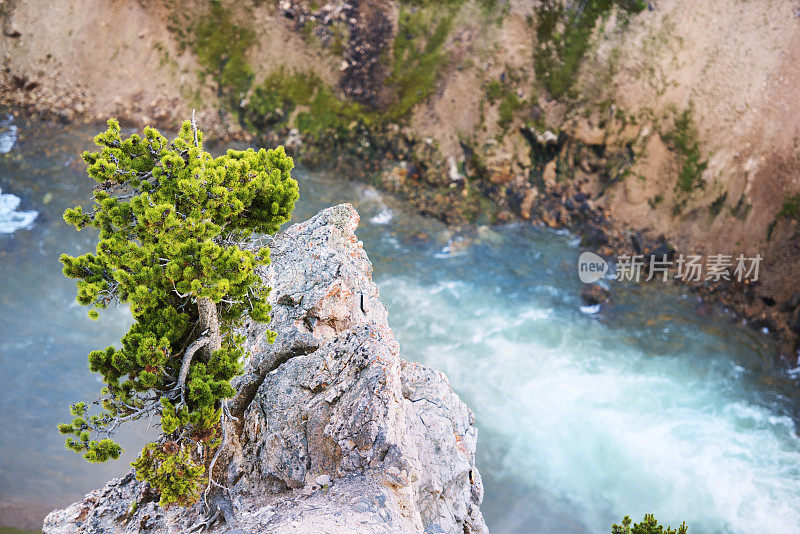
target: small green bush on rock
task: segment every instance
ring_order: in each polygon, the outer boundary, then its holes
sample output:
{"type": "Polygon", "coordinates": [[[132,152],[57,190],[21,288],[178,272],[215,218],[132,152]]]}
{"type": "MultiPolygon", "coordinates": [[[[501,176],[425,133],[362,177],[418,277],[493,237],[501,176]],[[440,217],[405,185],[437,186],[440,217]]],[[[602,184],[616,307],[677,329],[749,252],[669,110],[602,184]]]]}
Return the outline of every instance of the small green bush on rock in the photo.
{"type": "Polygon", "coordinates": [[[631,525],[632,521],[628,515],[624,518],[621,525],[614,524],[612,527],[612,534],[687,534],[688,530],[684,522],[677,530],[660,525],[652,514],[645,514],[642,522],[631,525]]]}

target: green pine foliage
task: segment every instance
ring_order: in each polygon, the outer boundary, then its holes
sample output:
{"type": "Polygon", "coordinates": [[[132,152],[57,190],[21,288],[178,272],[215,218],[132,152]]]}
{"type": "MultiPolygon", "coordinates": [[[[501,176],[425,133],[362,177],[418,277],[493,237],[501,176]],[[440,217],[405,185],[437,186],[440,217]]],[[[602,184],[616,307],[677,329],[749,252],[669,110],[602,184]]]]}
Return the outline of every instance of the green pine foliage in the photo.
{"type": "Polygon", "coordinates": [[[203,149],[202,135],[187,121],[172,142],[150,127],[123,140],[118,122],[111,119],[107,130],[94,138],[99,151],[82,154],[90,175],[97,183],[90,212],[79,206],[65,211],[64,220],[78,229],[93,227],[100,231],[95,251],[76,257],[61,255],[65,275],[77,280],[77,302],[88,307],[93,320],[111,303],[128,303],[135,321],[118,346],[95,351],[89,355],[90,371],[100,373],[105,384],[97,403],[103,410],[90,416],[85,402],[71,406],[72,421],[58,427],[67,437],[67,447],[95,463],[118,458],[122,450],[110,437],[122,422],[154,415],[160,417],[163,434],[159,442],[148,445],[134,464],[138,475],[162,493],[162,504],[192,502],[205,472],[199,445],[215,446],[222,401],[236,393],[229,382],[241,369],[243,351],[240,338],[232,332],[245,316],[264,323],[270,319],[269,290],[255,272],[256,266],[269,264],[269,248],[255,252],[243,246],[254,233],[274,234],[291,216],[299,189],[290,172],[294,164],[281,147],[271,150],[229,151],[216,159],[203,149]]]}
{"type": "Polygon", "coordinates": [[[624,517],[621,525],[614,524],[612,527],[612,534],[687,534],[688,530],[684,521],[677,530],[668,526],[663,528],[652,514],[645,514],[642,522],[633,524],[629,516],[624,517]]]}
{"type": "Polygon", "coordinates": [[[175,442],[167,442],[163,444],[151,443],[146,445],[138,458],[133,464],[136,470],[137,480],[146,480],[153,486],[161,489],[160,506],[167,506],[171,504],[186,505],[193,503],[199,495],[199,487],[204,481],[205,467],[194,463],[189,452],[181,449],[175,442]]]}

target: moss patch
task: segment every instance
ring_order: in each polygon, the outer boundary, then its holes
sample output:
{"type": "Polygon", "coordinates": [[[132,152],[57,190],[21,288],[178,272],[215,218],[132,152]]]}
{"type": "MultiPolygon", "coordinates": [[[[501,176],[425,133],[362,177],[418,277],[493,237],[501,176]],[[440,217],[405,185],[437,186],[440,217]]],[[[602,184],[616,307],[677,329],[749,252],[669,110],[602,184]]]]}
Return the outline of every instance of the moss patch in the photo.
{"type": "Polygon", "coordinates": [[[235,101],[243,97],[252,82],[253,72],[246,60],[246,52],[254,44],[255,36],[253,30],[240,23],[231,11],[222,6],[220,0],[211,0],[207,11],[194,26],[194,41],[191,47],[201,63],[211,74],[219,85],[220,91],[223,95],[235,101]]]}
{"type": "Polygon", "coordinates": [[[613,9],[619,9],[624,21],[627,16],[640,12],[646,8],[646,3],[640,0],[597,0],[585,3],[574,2],[572,8],[567,8],[564,2],[557,0],[547,0],[542,5],[537,15],[536,36],[541,49],[535,56],[534,64],[536,76],[555,99],[569,96],[582,62],[590,47],[592,34],[599,20],[607,18],[613,9]],[[583,10],[578,6],[583,4],[583,10]]]}
{"type": "Polygon", "coordinates": [[[354,123],[365,125],[371,125],[374,117],[358,104],[341,98],[313,72],[288,71],[284,66],[268,75],[264,82],[254,89],[246,113],[248,123],[258,129],[288,127],[295,127],[305,135],[318,139],[325,133],[340,135],[349,131],[354,123]]]}
{"type": "Polygon", "coordinates": [[[794,219],[800,217],[800,192],[787,197],[777,215],[780,218],[790,218],[794,219]]]}
{"type": "Polygon", "coordinates": [[[24,530],[13,527],[0,526],[0,534],[40,534],[42,531],[32,531],[24,530]]]}
{"type": "Polygon", "coordinates": [[[502,131],[500,137],[504,134],[510,124],[519,113],[526,108],[528,102],[518,96],[515,86],[521,81],[517,73],[506,65],[506,74],[499,79],[492,79],[484,84],[484,89],[486,100],[489,104],[494,105],[499,102],[498,109],[498,125],[502,131]]]}
{"type": "Polygon", "coordinates": [[[248,7],[242,5],[241,12],[235,12],[218,0],[209,0],[192,5],[176,0],[164,0],[163,5],[168,12],[167,27],[177,40],[179,54],[188,49],[196,56],[205,70],[200,73],[201,83],[208,75],[218,84],[218,95],[226,105],[235,109],[250,87],[253,77],[253,71],[247,61],[246,56],[248,51],[255,43],[255,33],[248,23],[248,7]]]}
{"type": "Polygon", "coordinates": [[[648,204],[649,205],[651,209],[656,209],[656,208],[663,200],[663,195],[659,194],[658,194],[653,197],[647,200],[648,204]]]}
{"type": "Polygon", "coordinates": [[[509,91],[505,96],[498,108],[499,117],[498,122],[499,126],[504,130],[509,126],[517,112],[524,108],[526,102],[519,98],[515,92],[509,91]]]}

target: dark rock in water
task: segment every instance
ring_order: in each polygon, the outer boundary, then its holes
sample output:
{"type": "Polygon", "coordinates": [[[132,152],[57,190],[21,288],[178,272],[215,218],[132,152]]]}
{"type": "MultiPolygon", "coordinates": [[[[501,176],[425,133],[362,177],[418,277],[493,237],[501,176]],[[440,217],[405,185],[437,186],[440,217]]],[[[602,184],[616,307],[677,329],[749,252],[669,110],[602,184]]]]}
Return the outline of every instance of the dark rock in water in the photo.
{"type": "Polygon", "coordinates": [[[704,301],[700,301],[696,306],[695,310],[697,314],[703,317],[709,317],[714,313],[714,309],[711,305],[704,301]]]}
{"type": "Polygon", "coordinates": [[[424,232],[418,232],[408,237],[407,242],[414,244],[420,244],[428,242],[430,240],[430,236],[424,232]]]}
{"type": "Polygon", "coordinates": [[[609,291],[598,284],[585,284],[581,291],[581,298],[585,305],[592,306],[608,302],[609,298],[609,291]]]}
{"type": "Polygon", "coordinates": [[[596,248],[608,244],[609,240],[605,230],[597,226],[591,225],[584,230],[581,237],[581,246],[588,248],[596,248]]]}
{"type": "Polygon", "coordinates": [[[796,310],[800,304],[800,290],[792,295],[792,297],[785,301],[781,303],[779,307],[779,311],[786,312],[790,312],[796,310]]]}
{"type": "Polygon", "coordinates": [[[789,326],[792,331],[800,335],[800,309],[796,309],[794,313],[791,321],[789,326]]]}
{"type": "MultiPolygon", "coordinates": [[[[238,392],[229,410],[242,423],[226,422],[233,436],[229,443],[221,482],[231,491],[209,493],[209,507],[224,517],[211,525],[211,532],[384,534],[429,533],[488,534],[479,506],[483,497],[482,479],[475,465],[477,434],[474,416],[452,389],[444,374],[402,359],[372,277],[372,265],[355,234],[359,216],[348,203],[324,210],[316,216],[277,235],[270,244],[272,263],[258,273],[272,289],[273,318],[271,324],[246,324],[241,328],[249,354],[244,373],[233,381],[238,392]],[[273,345],[265,341],[268,328],[278,333],[273,345]]],[[[187,532],[200,516],[200,503],[189,509],[159,507],[147,484],[130,476],[112,481],[67,508],[54,511],[46,518],[43,531],[48,534],[147,532],[157,534],[187,532]]]]}

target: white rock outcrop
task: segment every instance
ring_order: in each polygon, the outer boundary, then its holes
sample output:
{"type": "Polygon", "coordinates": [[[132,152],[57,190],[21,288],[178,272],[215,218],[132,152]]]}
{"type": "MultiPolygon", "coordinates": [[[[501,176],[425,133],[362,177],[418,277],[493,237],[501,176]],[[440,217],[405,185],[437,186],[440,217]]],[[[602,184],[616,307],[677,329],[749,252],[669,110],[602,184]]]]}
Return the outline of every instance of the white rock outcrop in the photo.
{"type": "MultiPolygon", "coordinates": [[[[271,325],[248,324],[244,329],[251,354],[244,374],[235,381],[239,392],[230,410],[242,423],[230,425],[232,437],[223,474],[228,490],[215,495],[211,507],[221,512],[211,531],[246,533],[488,533],[479,508],[484,493],[475,460],[477,433],[471,412],[453,391],[444,375],[416,363],[402,360],[372,276],[372,266],[355,234],[359,216],[348,203],[324,210],[306,222],[292,226],[271,241],[273,263],[260,273],[272,288],[273,319],[271,325]],[[274,344],[264,342],[267,327],[279,334],[274,344]]],[[[52,512],[45,520],[44,533],[186,532],[199,518],[200,506],[189,509],[162,509],[152,489],[130,476],[113,480],[65,509],[52,512]]]]}

